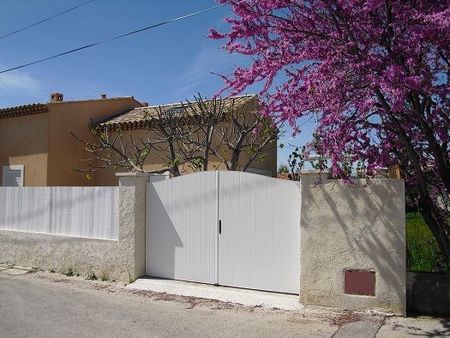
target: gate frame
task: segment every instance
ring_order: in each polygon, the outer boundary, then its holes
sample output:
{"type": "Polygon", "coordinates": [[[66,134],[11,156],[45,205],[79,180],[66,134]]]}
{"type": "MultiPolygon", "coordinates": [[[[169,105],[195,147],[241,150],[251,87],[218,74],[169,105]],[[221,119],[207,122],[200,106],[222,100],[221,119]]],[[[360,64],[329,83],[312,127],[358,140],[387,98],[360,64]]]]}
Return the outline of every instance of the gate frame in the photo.
{"type": "Polygon", "coordinates": [[[166,176],[151,178],[147,185],[147,242],[146,273],[150,276],[218,285],[292,294],[300,294],[300,287],[298,277],[300,273],[300,241],[301,191],[299,182],[281,180],[253,173],[220,171],[211,171],[191,174],[166,181],[166,176]],[[196,201],[194,206],[192,200],[196,201]]]}

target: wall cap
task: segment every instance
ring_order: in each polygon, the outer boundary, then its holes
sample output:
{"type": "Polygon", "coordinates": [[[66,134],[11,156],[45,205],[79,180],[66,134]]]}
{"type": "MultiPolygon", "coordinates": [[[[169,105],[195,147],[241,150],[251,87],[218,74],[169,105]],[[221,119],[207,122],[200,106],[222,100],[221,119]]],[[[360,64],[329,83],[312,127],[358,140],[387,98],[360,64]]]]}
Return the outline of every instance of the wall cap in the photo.
{"type": "Polygon", "coordinates": [[[303,170],[299,171],[299,173],[300,175],[305,174],[331,174],[331,171],[329,170],[311,169],[307,169],[309,170],[303,170]]]}
{"type": "Polygon", "coordinates": [[[115,176],[118,177],[148,177],[153,175],[151,173],[135,172],[118,172],[120,173],[115,173],[115,176]]]}

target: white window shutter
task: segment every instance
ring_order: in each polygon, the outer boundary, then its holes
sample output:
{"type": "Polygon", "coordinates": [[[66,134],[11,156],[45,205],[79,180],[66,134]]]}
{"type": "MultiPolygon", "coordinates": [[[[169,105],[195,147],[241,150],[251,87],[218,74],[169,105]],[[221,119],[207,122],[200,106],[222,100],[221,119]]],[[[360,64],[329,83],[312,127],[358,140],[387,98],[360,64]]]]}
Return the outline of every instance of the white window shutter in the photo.
{"type": "Polygon", "coordinates": [[[22,187],[23,187],[24,181],[24,165],[11,165],[9,166],[4,166],[3,169],[3,176],[2,183],[3,181],[3,186],[22,187]]]}

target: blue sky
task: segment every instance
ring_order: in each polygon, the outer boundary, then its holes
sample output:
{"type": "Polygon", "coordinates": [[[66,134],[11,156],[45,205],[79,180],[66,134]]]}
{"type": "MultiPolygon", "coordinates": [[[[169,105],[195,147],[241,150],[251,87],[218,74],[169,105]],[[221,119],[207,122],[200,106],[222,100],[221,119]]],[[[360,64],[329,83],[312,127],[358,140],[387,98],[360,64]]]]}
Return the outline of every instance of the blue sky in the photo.
{"type": "MultiPolygon", "coordinates": [[[[4,107],[39,102],[47,102],[51,92],[62,92],[67,100],[95,98],[106,92],[109,97],[133,95],[136,99],[154,104],[170,103],[192,98],[198,91],[207,98],[213,96],[223,85],[222,80],[211,73],[229,74],[234,67],[249,62],[244,56],[230,55],[220,48],[221,42],[210,40],[206,37],[211,26],[224,31],[227,26],[223,18],[231,15],[230,7],[222,7],[209,12],[103,45],[16,71],[0,75],[0,107],[4,107]]],[[[151,0],[97,0],[69,13],[30,29],[0,40],[0,69],[8,68],[155,23],[216,5],[215,0],[151,0]]],[[[2,0],[2,9],[0,13],[0,35],[4,34],[84,2],[84,0],[2,0]]],[[[288,129],[279,143],[301,145],[310,137],[311,125],[306,125],[303,135],[292,138],[288,129]]],[[[278,163],[284,163],[292,149],[288,146],[278,150],[278,163]]]]}

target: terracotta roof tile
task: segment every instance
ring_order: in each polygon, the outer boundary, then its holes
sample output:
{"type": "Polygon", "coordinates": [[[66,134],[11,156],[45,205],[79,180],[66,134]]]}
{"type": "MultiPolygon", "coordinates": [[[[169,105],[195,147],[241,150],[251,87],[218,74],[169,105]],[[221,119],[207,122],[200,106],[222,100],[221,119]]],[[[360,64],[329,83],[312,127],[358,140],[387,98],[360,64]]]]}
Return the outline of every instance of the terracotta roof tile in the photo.
{"type": "Polygon", "coordinates": [[[286,173],[277,173],[277,178],[281,179],[290,180],[291,178],[290,179],[290,174],[286,173]]]}
{"type": "Polygon", "coordinates": [[[4,118],[8,118],[20,116],[36,114],[40,114],[48,112],[48,108],[46,104],[32,104],[28,105],[25,105],[0,109],[0,119],[4,118]]]}
{"type": "MultiPolygon", "coordinates": [[[[110,130],[121,130],[142,129],[149,125],[149,116],[156,115],[159,108],[171,110],[176,114],[178,109],[182,108],[182,103],[174,103],[172,104],[167,104],[143,107],[139,107],[119,114],[102,121],[97,122],[98,125],[105,126],[110,130]]],[[[256,98],[256,95],[246,95],[244,96],[236,96],[223,99],[224,109],[231,106],[232,104],[240,106],[256,98]]],[[[198,108],[198,104],[194,101],[190,102],[194,110],[198,108]]],[[[204,102],[209,102],[212,100],[204,100],[204,102]]]]}

